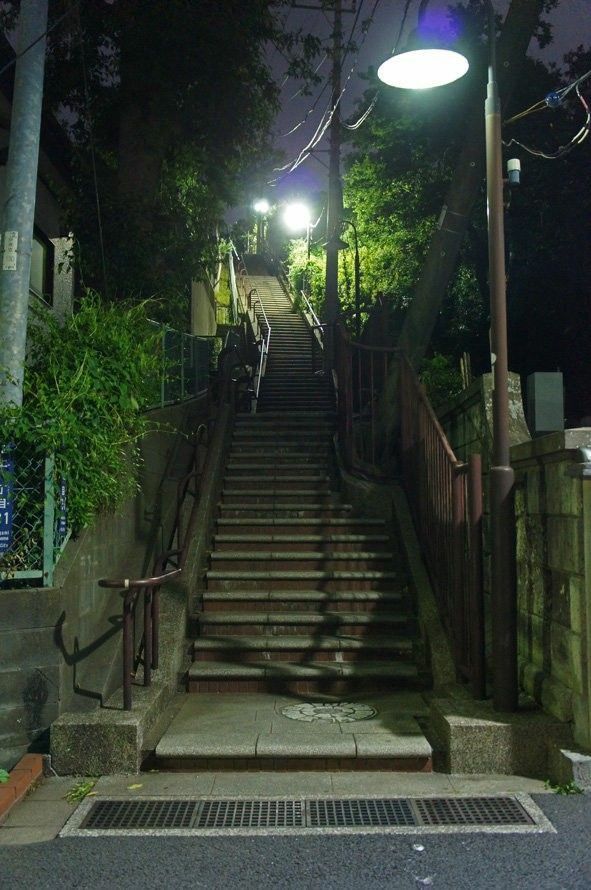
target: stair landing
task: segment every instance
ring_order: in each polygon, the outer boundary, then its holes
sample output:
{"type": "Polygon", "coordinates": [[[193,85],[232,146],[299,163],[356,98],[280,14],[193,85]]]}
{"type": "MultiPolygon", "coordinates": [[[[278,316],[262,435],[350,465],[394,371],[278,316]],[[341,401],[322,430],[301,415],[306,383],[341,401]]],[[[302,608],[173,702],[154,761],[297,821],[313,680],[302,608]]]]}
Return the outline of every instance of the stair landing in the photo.
{"type": "Polygon", "coordinates": [[[183,770],[189,769],[312,770],[350,770],[363,769],[430,772],[432,768],[432,751],[418,721],[428,716],[428,707],[420,694],[406,691],[391,694],[350,696],[345,703],[334,696],[291,696],[267,694],[230,695],[206,694],[187,696],[156,748],[156,763],[160,769],[183,770]],[[313,708],[319,705],[333,704],[337,706],[331,718],[324,707],[313,708]],[[292,719],[286,712],[293,714],[301,712],[306,719],[292,719]],[[341,723],[335,715],[347,718],[341,723]]]}

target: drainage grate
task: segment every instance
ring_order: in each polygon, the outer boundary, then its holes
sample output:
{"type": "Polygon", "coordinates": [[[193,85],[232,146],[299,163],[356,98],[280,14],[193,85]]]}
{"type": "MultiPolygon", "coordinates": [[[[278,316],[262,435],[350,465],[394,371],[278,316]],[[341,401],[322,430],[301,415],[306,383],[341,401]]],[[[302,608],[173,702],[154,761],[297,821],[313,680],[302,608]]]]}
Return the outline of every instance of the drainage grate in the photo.
{"type": "Polygon", "coordinates": [[[404,799],[356,799],[354,800],[313,800],[308,802],[310,827],[367,827],[390,826],[414,826],[416,821],[408,801],[404,799]]]}
{"type": "Polygon", "coordinates": [[[90,811],[79,828],[89,830],[243,829],[338,828],[460,826],[531,826],[537,823],[515,797],[506,797],[318,799],[252,800],[239,799],[219,800],[137,800],[129,801],[103,800],[93,801],[90,811]]]}
{"type": "Polygon", "coordinates": [[[304,827],[304,809],[302,800],[267,801],[263,800],[235,800],[221,801],[204,801],[198,820],[196,822],[197,828],[279,828],[304,827]]]}
{"type": "Polygon", "coordinates": [[[533,824],[533,820],[517,800],[509,797],[483,797],[479,798],[439,798],[417,799],[413,802],[422,825],[522,825],[533,824]]]}
{"type": "Polygon", "coordinates": [[[191,828],[196,805],[194,801],[141,800],[123,801],[99,800],[94,803],[89,815],[81,827],[88,829],[158,829],[191,828]]]}

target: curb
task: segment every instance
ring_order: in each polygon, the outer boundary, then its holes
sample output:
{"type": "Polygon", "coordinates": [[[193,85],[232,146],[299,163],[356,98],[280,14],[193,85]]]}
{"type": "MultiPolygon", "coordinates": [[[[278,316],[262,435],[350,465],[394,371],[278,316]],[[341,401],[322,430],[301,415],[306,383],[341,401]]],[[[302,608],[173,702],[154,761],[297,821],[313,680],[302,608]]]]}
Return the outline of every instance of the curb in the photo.
{"type": "Polygon", "coordinates": [[[36,782],[44,776],[44,759],[42,754],[25,754],[11,771],[8,782],[0,785],[0,825],[13,807],[22,799],[36,782]]]}

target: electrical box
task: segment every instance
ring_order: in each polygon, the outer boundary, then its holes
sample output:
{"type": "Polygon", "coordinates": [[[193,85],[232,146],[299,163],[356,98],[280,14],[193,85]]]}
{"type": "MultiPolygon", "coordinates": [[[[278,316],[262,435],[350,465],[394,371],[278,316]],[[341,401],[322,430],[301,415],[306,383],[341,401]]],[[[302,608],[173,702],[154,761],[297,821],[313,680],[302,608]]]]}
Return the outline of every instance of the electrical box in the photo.
{"type": "Polygon", "coordinates": [[[535,372],[527,377],[527,423],[532,437],[536,437],[564,429],[564,403],[563,376],[561,372],[535,372]]]}

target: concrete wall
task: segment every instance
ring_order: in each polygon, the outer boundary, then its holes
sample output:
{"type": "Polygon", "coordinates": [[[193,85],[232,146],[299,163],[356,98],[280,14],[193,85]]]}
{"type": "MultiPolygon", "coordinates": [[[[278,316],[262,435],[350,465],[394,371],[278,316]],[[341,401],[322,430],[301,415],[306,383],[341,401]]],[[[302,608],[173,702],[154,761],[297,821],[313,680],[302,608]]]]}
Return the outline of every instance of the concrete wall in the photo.
{"type": "Polygon", "coordinates": [[[512,462],[516,472],[516,495],[519,651],[520,677],[524,689],[540,702],[548,712],[566,721],[573,720],[575,739],[581,746],[591,747],[591,665],[591,481],[576,470],[582,459],[578,449],[591,447],[591,428],[553,433],[512,449],[512,462]]]}
{"type": "MultiPolygon", "coordinates": [[[[515,501],[517,540],[519,674],[522,687],[552,715],[573,723],[576,742],[591,748],[591,674],[589,663],[591,652],[591,481],[582,473],[571,475],[582,462],[578,449],[591,447],[591,429],[569,430],[530,440],[523,417],[517,377],[513,376],[511,384],[511,460],[516,473],[515,501]]],[[[492,433],[491,379],[486,375],[452,401],[438,409],[439,418],[458,457],[464,459],[472,452],[481,451],[486,473],[490,460],[492,433]]],[[[485,579],[487,615],[490,617],[488,520],[485,515],[485,579]]],[[[484,479],[485,506],[488,502],[488,474],[484,479]]],[[[487,618],[487,649],[490,642],[490,622],[487,618]]]]}
{"type": "Polygon", "coordinates": [[[95,708],[120,686],[120,634],[121,592],[99,588],[97,582],[100,577],[140,577],[151,568],[155,555],[166,546],[174,517],[177,478],[183,475],[189,462],[189,444],[177,431],[206,419],[206,400],[200,399],[170,408],[150,412],[151,419],[171,426],[171,430],[152,433],[141,444],[144,461],[140,490],[114,515],[103,516],[68,544],[57,567],[54,589],[0,590],[0,767],[10,767],[32,745],[44,746],[48,725],[63,711],[83,711],[95,708]]]}
{"type": "Polygon", "coordinates": [[[214,336],[217,329],[214,292],[211,283],[207,280],[201,281],[193,281],[191,285],[191,333],[195,335],[206,336],[214,336]]]}

